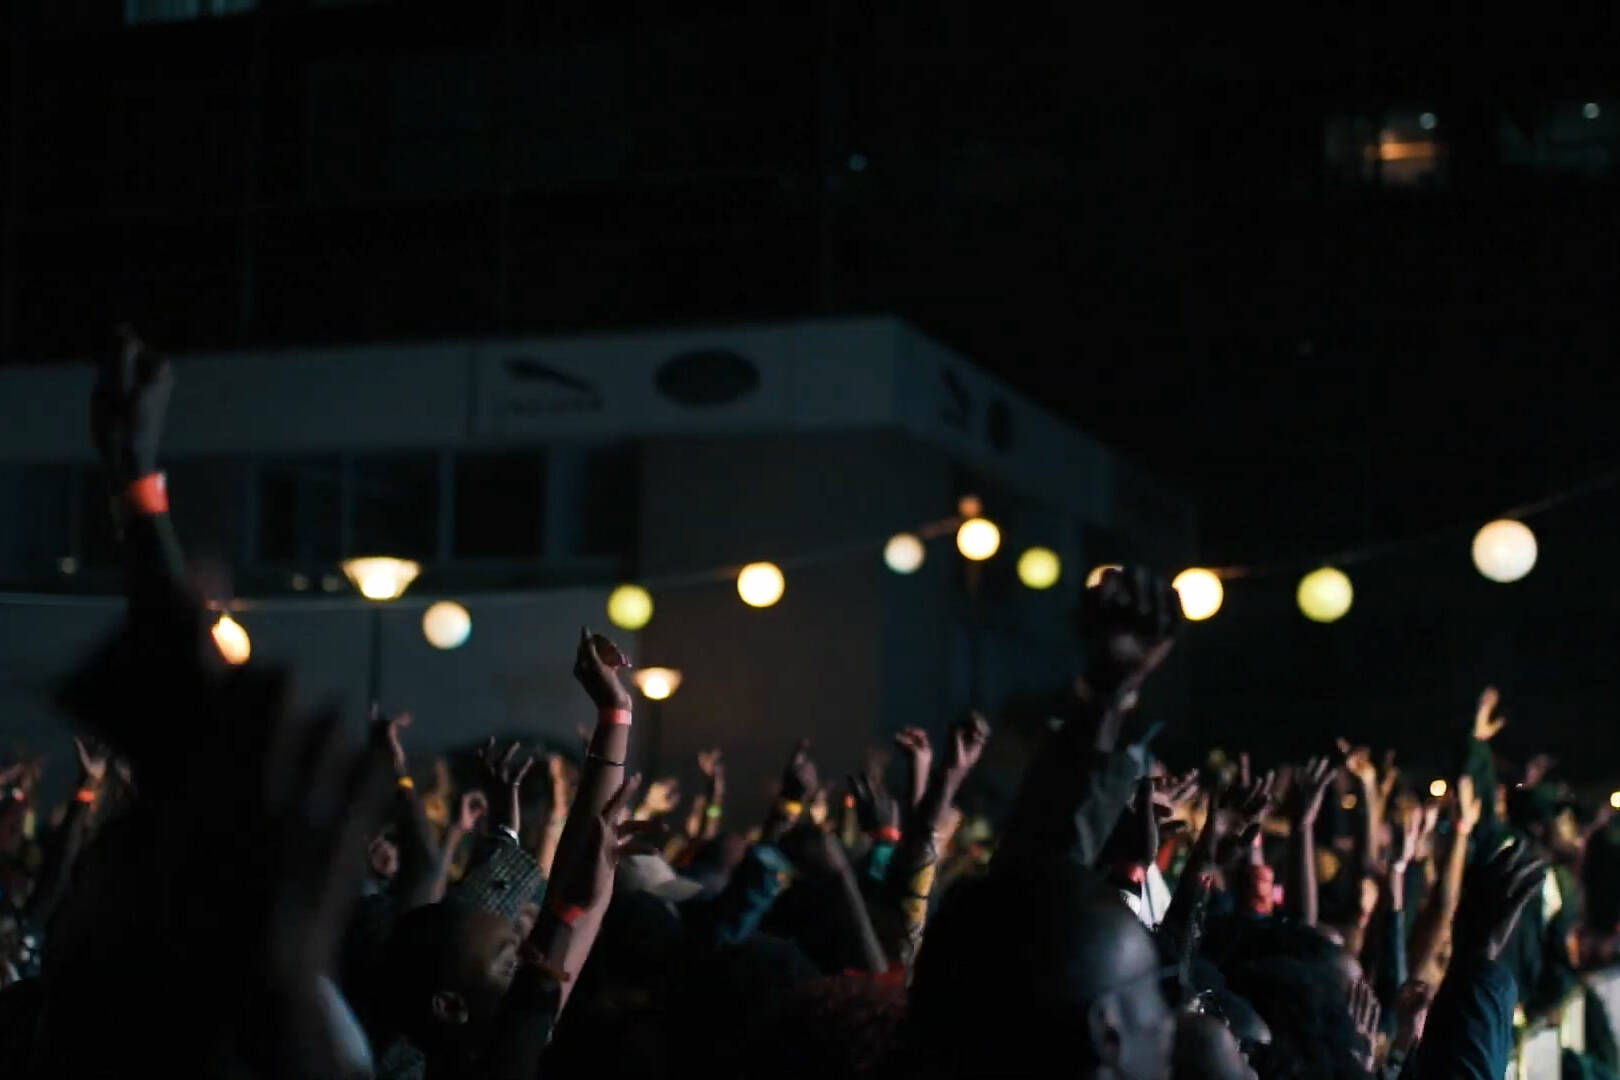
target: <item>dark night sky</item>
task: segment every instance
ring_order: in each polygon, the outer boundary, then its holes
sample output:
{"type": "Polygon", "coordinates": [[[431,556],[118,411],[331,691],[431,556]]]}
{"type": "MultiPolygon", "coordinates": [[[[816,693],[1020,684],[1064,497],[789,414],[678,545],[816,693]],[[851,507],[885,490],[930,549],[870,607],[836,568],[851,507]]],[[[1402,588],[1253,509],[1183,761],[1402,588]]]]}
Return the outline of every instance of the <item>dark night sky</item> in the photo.
{"type": "MultiPolygon", "coordinates": [[[[100,2],[15,4],[6,122],[11,156],[0,249],[0,362],[82,355],[100,317],[129,316],[174,350],[488,334],[879,311],[905,316],[1176,485],[1200,505],[1205,560],[1213,564],[1291,562],[1461,524],[1455,547],[1417,550],[1368,573],[1409,602],[1385,613],[1403,619],[1432,586],[1475,603],[1465,557],[1467,525],[1620,464],[1612,410],[1620,386],[1614,298],[1620,295],[1620,106],[1614,14],[1536,9],[1534,21],[1330,5],[1289,17],[1099,13],[1074,3],[988,16],[982,4],[835,3],[790,19],[714,3],[559,16],[518,4],[366,4],[321,11],[287,0],[252,18],[122,32],[100,2]],[[1437,115],[1445,177],[1430,188],[1387,188],[1358,181],[1328,157],[1328,133],[1341,117],[1378,124],[1422,111],[1437,115]],[[1579,176],[1506,161],[1503,132],[1535,140],[1584,101],[1604,101],[1605,164],[1579,176]]],[[[1589,533],[1616,508],[1612,491],[1553,520],[1545,548],[1569,576],[1547,579],[1571,605],[1605,559],[1589,533]]],[[[1378,657],[1325,638],[1294,659],[1354,673],[1378,657]]],[[[1513,643],[1462,656],[1452,708],[1479,664],[1512,662],[1513,643]]],[[[1560,608],[1527,591],[1519,602],[1553,620],[1560,608]]]]}

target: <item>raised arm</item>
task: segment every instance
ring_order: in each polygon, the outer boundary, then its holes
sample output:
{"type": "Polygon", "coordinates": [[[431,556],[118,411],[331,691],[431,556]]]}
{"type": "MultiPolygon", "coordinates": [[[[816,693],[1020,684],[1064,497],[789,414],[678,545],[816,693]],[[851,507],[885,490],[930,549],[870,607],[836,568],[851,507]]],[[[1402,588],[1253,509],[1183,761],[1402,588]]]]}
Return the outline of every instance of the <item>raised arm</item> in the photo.
{"type": "Polygon", "coordinates": [[[442,890],[436,887],[440,862],[438,849],[431,826],[409,773],[400,733],[412,721],[409,713],[385,714],[374,705],[370,719],[372,740],[386,749],[394,768],[396,787],[392,810],[399,847],[399,868],[394,880],[394,889],[401,912],[436,901],[442,890]]]}
{"type": "Polygon", "coordinates": [[[1333,761],[1324,756],[1310,759],[1296,775],[1291,791],[1293,798],[1293,818],[1288,847],[1288,863],[1283,912],[1308,925],[1316,925],[1318,918],[1318,893],[1316,879],[1314,829],[1326,792],[1332,781],[1335,769],[1333,761]]]}
{"type": "Polygon", "coordinates": [[[1482,801],[1475,791],[1472,777],[1465,774],[1457,780],[1452,834],[1445,864],[1438,883],[1414,926],[1411,950],[1411,969],[1415,977],[1433,986],[1438,983],[1440,976],[1438,957],[1451,929],[1457,909],[1468,858],[1470,837],[1482,818],[1482,801]]]}

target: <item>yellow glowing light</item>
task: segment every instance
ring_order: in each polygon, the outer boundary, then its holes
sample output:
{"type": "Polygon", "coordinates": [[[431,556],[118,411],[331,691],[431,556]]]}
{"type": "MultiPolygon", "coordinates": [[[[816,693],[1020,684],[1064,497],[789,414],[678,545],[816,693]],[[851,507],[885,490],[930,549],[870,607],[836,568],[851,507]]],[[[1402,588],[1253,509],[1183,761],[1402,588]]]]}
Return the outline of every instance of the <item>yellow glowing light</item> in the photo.
{"type": "Polygon", "coordinates": [[[1613,791],[1609,797],[1609,803],[1612,808],[1620,810],[1620,791],[1613,791]]]}
{"type": "Polygon", "coordinates": [[[1057,554],[1048,548],[1038,546],[1029,548],[1021,554],[1017,564],[1017,572],[1020,580],[1026,587],[1037,590],[1043,590],[1049,588],[1057,582],[1061,573],[1061,563],[1057,554]]]}
{"type": "Polygon", "coordinates": [[[1354,810],[1358,803],[1357,797],[1353,794],[1345,794],[1341,800],[1341,807],[1346,810],[1354,810]]]}
{"type": "Polygon", "coordinates": [[[1296,597],[1299,608],[1308,619],[1320,623],[1331,623],[1344,616],[1352,606],[1353,590],[1349,577],[1333,567],[1322,567],[1304,576],[1299,582],[1296,597]]]}
{"type": "Polygon", "coordinates": [[[1090,570],[1085,581],[1088,589],[1097,587],[1101,582],[1105,573],[1111,570],[1120,571],[1124,568],[1119,564],[1100,564],[1090,570]]]}
{"type": "Polygon", "coordinates": [[[381,556],[350,558],[341,564],[343,572],[365,598],[378,601],[390,601],[399,598],[420,573],[420,564],[412,560],[381,556]]]}
{"type": "Polygon", "coordinates": [[[1177,575],[1171,584],[1180,597],[1184,615],[1190,620],[1201,621],[1210,618],[1220,610],[1224,597],[1224,591],[1221,581],[1212,571],[1201,568],[1188,568],[1177,575]]]}
{"type": "Polygon", "coordinates": [[[633,680],[644,696],[651,700],[658,701],[666,700],[674,694],[682,682],[682,672],[675,669],[659,667],[651,667],[636,670],[633,675],[633,680]]]}
{"type": "Polygon", "coordinates": [[[923,564],[926,552],[922,542],[915,534],[902,532],[894,535],[886,543],[883,554],[884,560],[889,569],[900,574],[912,574],[923,564]]]}
{"type": "Polygon", "coordinates": [[[782,572],[775,564],[768,562],[756,562],[744,566],[738,574],[737,591],[744,603],[756,608],[770,607],[780,600],[785,590],[785,582],[782,572]]]}
{"type": "Polygon", "coordinates": [[[1526,576],[1534,566],[1537,558],[1537,544],[1533,532],[1522,522],[1509,519],[1498,519],[1488,523],[1479,530],[1472,542],[1472,557],[1478,571],[1489,580],[1501,583],[1514,582],[1526,576]]]}
{"type": "Polygon", "coordinates": [[[470,615],[466,608],[454,601],[440,601],[428,607],[424,613],[422,627],[425,638],[435,648],[446,650],[458,648],[469,638],[471,626],[470,615]]]}
{"type": "Polygon", "coordinates": [[[991,558],[999,549],[1001,537],[999,528],[987,519],[976,517],[971,517],[960,524],[957,534],[957,546],[963,556],[974,561],[982,561],[991,558]]]}
{"type": "Polygon", "coordinates": [[[653,616],[653,600],[646,589],[635,584],[621,584],[610,593],[607,603],[607,615],[614,625],[626,630],[637,631],[645,627],[653,616]]]}
{"type": "Polygon", "coordinates": [[[1432,781],[1429,786],[1429,791],[1430,795],[1437,798],[1444,797],[1448,790],[1448,785],[1446,780],[1438,778],[1432,781]]]}
{"type": "Polygon", "coordinates": [[[231,665],[239,665],[245,663],[251,655],[251,643],[245,628],[228,614],[222,613],[212,626],[211,632],[212,638],[223,658],[231,665]]]}

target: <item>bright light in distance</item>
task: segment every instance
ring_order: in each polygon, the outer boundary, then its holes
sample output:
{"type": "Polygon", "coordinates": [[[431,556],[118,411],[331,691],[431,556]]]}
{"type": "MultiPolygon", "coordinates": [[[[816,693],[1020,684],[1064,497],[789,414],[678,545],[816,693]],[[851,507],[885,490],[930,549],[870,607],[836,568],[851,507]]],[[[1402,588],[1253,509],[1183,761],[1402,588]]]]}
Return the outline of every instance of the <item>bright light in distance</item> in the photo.
{"type": "Polygon", "coordinates": [[[1058,555],[1050,549],[1036,546],[1028,549],[1022,553],[1017,564],[1017,572],[1020,580],[1026,587],[1036,590],[1043,590],[1049,588],[1057,582],[1061,574],[1061,562],[1058,555]]]}
{"type": "Polygon", "coordinates": [[[651,667],[636,670],[632,678],[644,696],[651,700],[660,701],[668,699],[680,686],[682,679],[682,673],[674,669],[659,667],[651,667]]]}
{"type": "Polygon", "coordinates": [[[216,646],[227,663],[234,665],[240,665],[246,662],[251,654],[251,643],[245,628],[228,614],[222,613],[211,628],[211,635],[216,646]]]}
{"type": "Polygon", "coordinates": [[[1522,522],[1510,519],[1498,519],[1484,525],[1474,537],[1471,553],[1477,569],[1486,578],[1499,583],[1512,583],[1524,577],[1534,568],[1537,557],[1537,543],[1533,532],[1522,522]]]}
{"type": "Polygon", "coordinates": [[[651,595],[644,587],[634,584],[621,584],[610,593],[607,603],[607,613],[610,620],[617,627],[631,631],[639,631],[649,623],[654,609],[651,595]]]}
{"type": "Polygon", "coordinates": [[[1448,783],[1443,779],[1438,778],[1433,780],[1429,786],[1429,791],[1430,795],[1437,798],[1444,797],[1448,790],[1448,783]]]}
{"type": "Polygon", "coordinates": [[[1583,117],[1589,120],[1596,119],[1601,115],[1601,108],[1597,102],[1586,102],[1582,108],[1582,113],[1583,117]]]}
{"type": "Polygon", "coordinates": [[[422,627],[425,638],[434,647],[442,650],[457,649],[469,639],[471,626],[470,615],[466,608],[454,601],[440,601],[428,607],[423,616],[422,627]]]}
{"type": "Polygon", "coordinates": [[[1331,623],[1344,616],[1350,608],[1353,600],[1353,589],[1349,579],[1343,572],[1331,567],[1322,567],[1304,576],[1298,585],[1296,599],[1303,614],[1312,621],[1320,623],[1331,623]]]}
{"type": "Polygon", "coordinates": [[[1095,588],[1100,584],[1105,573],[1111,570],[1122,571],[1123,567],[1119,564],[1101,564],[1091,569],[1086,578],[1086,589],[1095,588]]]}
{"type": "Polygon", "coordinates": [[[1177,575],[1171,584],[1179,596],[1184,616],[1189,620],[1200,621],[1210,618],[1220,610],[1224,597],[1224,589],[1220,580],[1211,570],[1200,568],[1188,568],[1177,575]]]}
{"type": "Polygon", "coordinates": [[[340,564],[345,574],[365,598],[380,601],[389,601],[399,598],[420,573],[420,564],[412,560],[381,556],[350,558],[340,564]]]}
{"type": "Polygon", "coordinates": [[[770,607],[779,601],[785,590],[785,582],[782,572],[775,564],[768,562],[756,562],[744,566],[738,574],[737,589],[740,598],[750,606],[758,608],[770,607]]]}
{"type": "Polygon", "coordinates": [[[1419,125],[1424,130],[1432,130],[1436,128],[1438,120],[1436,114],[1429,112],[1423,112],[1419,117],[1419,125]]]}
{"type": "Polygon", "coordinates": [[[973,561],[984,561],[994,556],[999,549],[1001,538],[1000,530],[995,524],[984,518],[972,517],[960,524],[957,534],[957,544],[959,552],[966,558],[973,561]]]}
{"type": "Polygon", "coordinates": [[[1615,809],[1620,810],[1620,791],[1615,791],[1610,793],[1609,802],[1610,806],[1615,809]]]}
{"type": "Polygon", "coordinates": [[[883,556],[887,567],[898,574],[912,574],[924,563],[926,553],[925,546],[917,536],[911,533],[901,532],[891,537],[885,545],[883,556]]]}

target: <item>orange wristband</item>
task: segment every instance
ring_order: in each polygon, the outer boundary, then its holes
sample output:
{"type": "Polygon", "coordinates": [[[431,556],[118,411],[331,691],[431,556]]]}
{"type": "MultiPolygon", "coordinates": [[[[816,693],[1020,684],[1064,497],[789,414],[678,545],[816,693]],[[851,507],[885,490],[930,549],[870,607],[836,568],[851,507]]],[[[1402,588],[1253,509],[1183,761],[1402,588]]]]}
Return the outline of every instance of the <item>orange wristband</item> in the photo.
{"type": "Polygon", "coordinates": [[[551,905],[552,914],[565,926],[572,927],[585,913],[585,909],[577,905],[559,903],[551,905]]]}
{"type": "Polygon", "coordinates": [[[632,721],[632,714],[630,709],[600,709],[599,714],[599,721],[614,724],[630,725],[632,721]]]}
{"type": "Polygon", "coordinates": [[[155,516],[169,513],[169,506],[165,474],[161,472],[154,472],[141,477],[131,483],[126,490],[125,496],[129,506],[137,514],[145,516],[155,516]]]}
{"type": "Polygon", "coordinates": [[[885,826],[877,829],[871,834],[874,840],[880,843],[896,844],[901,838],[901,832],[899,828],[892,826],[885,826]]]}
{"type": "Polygon", "coordinates": [[[86,804],[94,803],[96,796],[95,789],[86,787],[77,790],[74,797],[76,801],[86,804]]]}

